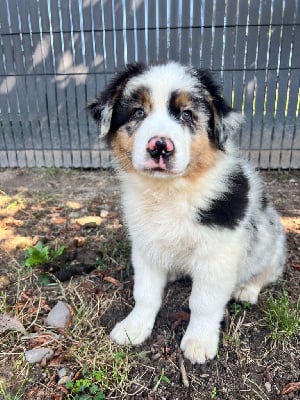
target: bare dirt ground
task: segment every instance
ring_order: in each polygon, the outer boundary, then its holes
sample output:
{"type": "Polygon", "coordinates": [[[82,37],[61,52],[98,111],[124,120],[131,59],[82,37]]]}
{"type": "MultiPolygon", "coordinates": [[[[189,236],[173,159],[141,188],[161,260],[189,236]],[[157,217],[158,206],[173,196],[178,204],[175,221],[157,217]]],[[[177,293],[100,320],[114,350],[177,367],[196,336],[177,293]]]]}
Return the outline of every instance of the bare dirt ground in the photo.
{"type": "Polygon", "coordinates": [[[300,219],[299,204],[300,172],[264,172],[263,174],[270,196],[281,215],[287,232],[288,244],[288,260],[283,280],[270,288],[264,289],[256,306],[242,305],[233,302],[228,305],[220,336],[220,349],[216,359],[204,365],[192,365],[182,358],[179,348],[180,341],[189,321],[188,301],[191,285],[188,279],[170,284],[166,287],[164,304],[158,316],[151,338],[140,347],[123,349],[111,343],[108,335],[114,324],[125,316],[133,305],[132,290],[133,284],[129,245],[119,203],[119,192],[116,179],[110,171],[92,171],[41,169],[12,170],[8,169],[0,172],[0,312],[16,316],[25,328],[26,333],[9,330],[0,331],[0,399],[114,399],[218,399],[222,400],[257,399],[300,399],[300,329],[284,341],[270,339],[271,329],[265,319],[270,294],[277,299],[284,290],[288,293],[292,309],[296,305],[300,294],[300,219]],[[27,271],[22,264],[26,249],[40,241],[54,250],[63,245],[67,248],[62,257],[27,271]],[[47,329],[43,319],[58,300],[63,300],[72,307],[73,319],[68,328],[63,330],[47,329]],[[45,345],[53,349],[53,358],[30,366],[23,357],[25,350],[45,345]],[[95,386],[95,395],[88,388],[76,391],[66,385],[58,376],[63,367],[74,384],[83,378],[95,386]],[[46,283],[41,279],[46,273],[49,279],[46,283]]]}

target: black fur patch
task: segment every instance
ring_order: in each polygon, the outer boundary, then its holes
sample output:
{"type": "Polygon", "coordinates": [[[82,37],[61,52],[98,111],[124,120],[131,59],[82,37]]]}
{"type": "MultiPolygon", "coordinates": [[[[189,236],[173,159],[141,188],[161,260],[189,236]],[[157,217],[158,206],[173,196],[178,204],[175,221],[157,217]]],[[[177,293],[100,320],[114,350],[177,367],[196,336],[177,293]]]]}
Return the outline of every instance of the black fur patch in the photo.
{"type": "Polygon", "coordinates": [[[134,121],[135,119],[134,114],[137,109],[141,107],[144,111],[146,98],[150,96],[148,88],[141,87],[141,88],[132,93],[129,98],[121,98],[117,99],[114,105],[112,114],[110,130],[109,135],[111,135],[116,132],[119,128],[123,126],[130,121],[134,121]]]}
{"type": "Polygon", "coordinates": [[[111,134],[115,132],[121,127],[130,121],[132,114],[132,110],[129,104],[125,104],[127,103],[121,101],[117,101],[113,108],[112,116],[111,120],[110,131],[111,134]]]}
{"type": "Polygon", "coordinates": [[[198,69],[200,70],[194,70],[194,75],[201,83],[203,87],[207,89],[211,96],[215,107],[219,115],[226,116],[233,110],[225,101],[222,96],[221,90],[221,86],[217,84],[214,80],[213,76],[210,71],[198,69]]]}
{"type": "Polygon", "coordinates": [[[247,178],[241,170],[229,177],[228,184],[228,191],[224,192],[219,198],[212,201],[209,208],[206,210],[197,209],[197,220],[200,224],[212,227],[216,226],[228,229],[233,229],[237,227],[245,215],[248,203],[248,199],[249,183],[247,178]]]}
{"type": "Polygon", "coordinates": [[[178,93],[179,92],[175,91],[171,93],[169,103],[168,108],[170,115],[171,115],[177,119],[179,118],[180,114],[180,109],[177,105],[176,103],[176,99],[178,95],[178,93]]]}
{"type": "Polygon", "coordinates": [[[226,131],[225,126],[222,125],[222,119],[226,117],[233,110],[226,102],[223,98],[221,92],[221,87],[215,82],[212,74],[208,70],[195,69],[192,74],[198,79],[201,84],[199,89],[203,91],[203,86],[208,91],[211,96],[211,100],[206,99],[202,100],[209,115],[208,124],[208,136],[211,142],[215,144],[218,149],[224,151],[224,144],[226,140],[230,133],[226,131]]]}
{"type": "MultiPolygon", "coordinates": [[[[101,115],[103,110],[106,105],[110,105],[114,107],[115,104],[117,104],[122,95],[122,91],[123,91],[126,84],[132,77],[137,76],[143,73],[147,68],[144,64],[140,63],[133,63],[127,65],[125,70],[117,74],[115,78],[111,80],[111,81],[104,91],[92,102],[86,107],[87,110],[95,120],[99,123],[101,122],[101,115]]],[[[125,117],[124,112],[118,123],[119,124],[123,121],[125,117]]],[[[110,141],[109,134],[106,140],[110,141]]],[[[114,116],[116,116],[116,112],[114,116]]]]}

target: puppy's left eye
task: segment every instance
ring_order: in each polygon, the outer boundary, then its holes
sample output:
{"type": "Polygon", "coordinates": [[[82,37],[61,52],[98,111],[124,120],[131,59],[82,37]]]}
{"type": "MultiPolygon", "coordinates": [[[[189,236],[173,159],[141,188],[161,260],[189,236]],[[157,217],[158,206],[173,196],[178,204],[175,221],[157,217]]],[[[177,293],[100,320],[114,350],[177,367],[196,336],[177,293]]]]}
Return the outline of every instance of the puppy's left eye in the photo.
{"type": "Polygon", "coordinates": [[[185,122],[190,122],[192,119],[192,111],[190,110],[184,110],[181,114],[180,119],[185,122]]]}
{"type": "Polygon", "coordinates": [[[140,119],[144,118],[145,114],[145,111],[141,108],[136,108],[138,109],[134,110],[133,116],[135,117],[133,118],[140,119]]]}

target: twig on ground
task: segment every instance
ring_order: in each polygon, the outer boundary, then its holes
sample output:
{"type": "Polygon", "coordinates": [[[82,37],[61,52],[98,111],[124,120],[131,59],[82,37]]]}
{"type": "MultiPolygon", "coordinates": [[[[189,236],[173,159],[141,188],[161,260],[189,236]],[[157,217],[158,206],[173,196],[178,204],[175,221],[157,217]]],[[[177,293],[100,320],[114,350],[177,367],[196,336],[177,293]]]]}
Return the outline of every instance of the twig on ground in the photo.
{"type": "Polygon", "coordinates": [[[184,387],[189,387],[189,382],[186,370],[184,365],[184,361],[182,356],[179,352],[178,356],[179,366],[182,378],[182,380],[184,387]]]}

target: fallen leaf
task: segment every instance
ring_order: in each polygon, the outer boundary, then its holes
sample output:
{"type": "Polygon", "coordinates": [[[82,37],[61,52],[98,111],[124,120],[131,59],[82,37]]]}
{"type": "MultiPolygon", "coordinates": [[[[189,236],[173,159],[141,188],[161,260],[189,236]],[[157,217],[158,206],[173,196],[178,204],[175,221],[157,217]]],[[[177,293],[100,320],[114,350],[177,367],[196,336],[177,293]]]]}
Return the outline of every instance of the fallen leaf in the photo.
{"type": "Polygon", "coordinates": [[[171,330],[172,330],[176,329],[181,322],[184,321],[188,322],[190,319],[190,313],[182,310],[177,312],[176,312],[171,315],[171,319],[175,321],[172,323],[171,330]]]}
{"type": "Polygon", "coordinates": [[[284,387],[282,391],[282,395],[284,395],[292,393],[299,391],[300,391],[300,382],[290,382],[284,387]]]}
{"type": "Polygon", "coordinates": [[[79,237],[75,237],[73,242],[74,246],[78,248],[78,247],[82,247],[85,243],[86,242],[86,238],[81,236],[77,236],[79,237]]]}
{"type": "Polygon", "coordinates": [[[62,391],[64,393],[62,394],[68,395],[69,393],[69,391],[63,386],[58,386],[58,389],[62,391]]]}
{"type": "MultiPolygon", "coordinates": [[[[61,400],[63,399],[63,395],[61,394],[55,394],[54,396],[54,400],[61,400]]],[[[68,391],[61,386],[59,386],[59,390],[60,388],[63,392],[64,389],[66,391],[63,393],[68,394],[68,391]]]]}
{"type": "Polygon", "coordinates": [[[291,265],[291,266],[293,269],[300,270],[300,265],[291,265]]]}
{"type": "Polygon", "coordinates": [[[70,340],[72,340],[73,339],[71,335],[65,330],[67,329],[61,328],[57,328],[59,333],[66,338],[70,340]]]}
{"type": "Polygon", "coordinates": [[[8,314],[4,313],[2,314],[0,314],[0,332],[4,332],[8,330],[14,330],[25,333],[25,329],[22,323],[15,317],[10,317],[8,314]]]}
{"type": "Polygon", "coordinates": [[[44,345],[47,345],[56,340],[55,336],[52,334],[45,334],[47,333],[39,335],[40,336],[30,338],[29,345],[31,348],[40,347],[44,345]]]}
{"type": "Polygon", "coordinates": [[[53,224],[62,225],[60,224],[65,224],[67,220],[66,219],[66,218],[58,216],[53,216],[51,217],[51,221],[53,224]]]}
{"type": "Polygon", "coordinates": [[[80,203],[79,203],[75,201],[67,201],[66,205],[69,209],[70,208],[74,210],[77,210],[83,207],[82,206],[80,203]]]}
{"type": "Polygon", "coordinates": [[[82,226],[90,225],[94,224],[96,225],[100,225],[102,221],[102,218],[98,216],[87,216],[85,217],[77,218],[72,220],[72,222],[74,222],[82,226]]]}
{"type": "Polygon", "coordinates": [[[116,286],[118,287],[121,286],[121,282],[118,280],[110,276],[105,276],[103,280],[107,282],[111,283],[116,286]]]}
{"type": "Polygon", "coordinates": [[[34,389],[32,389],[26,392],[26,399],[28,400],[36,398],[36,390],[34,389]]]}
{"type": "Polygon", "coordinates": [[[17,219],[14,219],[16,218],[9,216],[11,217],[6,218],[0,222],[2,227],[8,226],[19,227],[23,225],[24,223],[25,222],[17,219]]]}
{"type": "Polygon", "coordinates": [[[62,364],[65,358],[64,355],[61,354],[57,356],[52,359],[51,360],[49,363],[50,366],[58,366],[62,364]]]}

